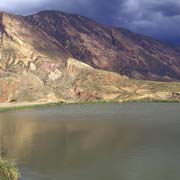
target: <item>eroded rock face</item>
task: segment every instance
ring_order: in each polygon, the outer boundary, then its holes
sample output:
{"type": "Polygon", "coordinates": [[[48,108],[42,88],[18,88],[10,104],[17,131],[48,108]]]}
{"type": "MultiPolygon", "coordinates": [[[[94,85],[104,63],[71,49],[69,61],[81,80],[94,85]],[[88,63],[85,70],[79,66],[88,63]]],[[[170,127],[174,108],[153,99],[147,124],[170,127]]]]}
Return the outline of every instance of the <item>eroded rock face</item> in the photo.
{"type": "Polygon", "coordinates": [[[0,43],[1,41],[0,50],[0,102],[23,101],[27,101],[42,100],[47,101],[51,99],[51,97],[56,98],[56,96],[49,86],[45,86],[47,79],[54,81],[62,76],[62,71],[66,66],[66,59],[70,56],[66,50],[62,47],[54,40],[36,27],[30,25],[21,17],[5,13],[0,13],[0,43]]]}
{"type": "MultiPolygon", "coordinates": [[[[63,19],[57,25],[57,29],[61,25],[66,28],[63,36],[64,40],[57,39],[34,24],[30,23],[27,19],[21,16],[16,16],[9,14],[1,13],[0,22],[0,102],[11,102],[34,101],[48,102],[67,101],[83,101],[110,100],[119,101],[148,99],[159,100],[175,100],[179,101],[180,83],[168,83],[144,81],[139,81],[131,79],[124,75],[94,68],[96,67],[110,70],[114,70],[115,61],[122,62],[121,66],[122,70],[130,66],[127,56],[127,61],[121,61],[113,59],[115,53],[123,53],[114,45],[119,42],[124,43],[123,47],[119,45],[117,46],[122,48],[134,48],[128,45],[132,43],[130,39],[128,44],[127,42],[118,40],[119,35],[113,41],[114,43],[113,48],[110,43],[109,29],[103,26],[96,24],[88,19],[87,23],[83,17],[64,14],[60,14],[57,19],[62,15],[63,19]],[[74,54],[72,51],[77,51],[85,57],[83,48],[78,49],[74,49],[77,43],[79,36],[86,39],[78,43],[83,43],[91,54],[86,53],[87,57],[80,61],[73,58],[74,54]],[[69,48],[67,44],[66,33],[74,40],[69,40],[69,48]],[[73,27],[69,26],[71,21],[73,27]],[[127,63],[127,67],[122,63],[127,63]],[[89,63],[83,63],[82,60],[89,63]],[[87,58],[92,59],[87,61],[87,58]],[[93,30],[89,27],[92,26],[93,30]],[[79,25],[84,24],[84,26],[79,25]]],[[[146,74],[141,73],[140,69],[131,71],[136,77],[144,78],[146,74]]],[[[179,68],[174,65],[176,57],[172,53],[172,63],[178,73],[179,68]]],[[[161,77],[156,74],[152,74],[148,71],[149,79],[154,79],[151,77],[161,77]]],[[[137,64],[133,64],[132,68],[137,67],[134,65],[145,67],[137,60],[137,64]]],[[[45,23],[50,30],[54,33],[54,27],[45,23]]],[[[151,64],[154,70],[158,67],[154,65],[155,59],[151,64]]],[[[125,49],[124,55],[128,56],[128,54],[125,49]]],[[[166,77],[172,79],[171,75],[166,77]]],[[[157,66],[161,68],[161,63],[157,66]]],[[[45,22],[48,18],[45,16],[45,22]]],[[[141,58],[142,62],[146,61],[141,58]]],[[[38,14],[35,19],[40,16],[38,14]]],[[[54,19],[57,15],[55,13],[54,19]]],[[[59,37],[59,30],[57,33],[59,37]]],[[[42,23],[44,24],[44,19],[42,23]]]]}
{"type": "MultiPolygon", "coordinates": [[[[34,101],[46,102],[69,101],[86,101],[107,100],[111,100],[121,102],[121,101],[136,100],[144,100],[142,99],[151,100],[174,100],[179,101],[180,83],[165,83],[133,80],[115,73],[106,71],[100,70],[95,69],[74,59],[70,58],[67,62],[66,66],[60,74],[60,67],[46,71],[42,73],[27,71],[20,74],[10,73],[4,73],[6,72],[0,74],[0,102],[11,102],[34,101]]],[[[39,71],[43,71],[40,68],[39,71]]]]}
{"type": "Polygon", "coordinates": [[[152,39],[135,33],[133,33],[121,28],[112,28],[97,23],[87,18],[81,16],[68,14],[57,11],[44,11],[37,14],[25,17],[26,20],[33,25],[35,25],[62,44],[73,57],[94,67],[100,69],[112,71],[116,72],[122,75],[125,75],[131,78],[151,80],[170,81],[180,81],[180,52],[176,49],[152,39]]]}
{"type": "Polygon", "coordinates": [[[1,13],[1,26],[3,27],[3,31],[1,31],[1,58],[0,62],[1,67],[4,71],[8,71],[21,72],[25,70],[36,70],[37,67],[41,65],[41,62],[56,62],[62,65],[61,66],[65,65],[67,59],[70,55],[57,41],[40,30],[36,27],[31,25],[25,21],[22,17],[4,13],[1,13]]]}

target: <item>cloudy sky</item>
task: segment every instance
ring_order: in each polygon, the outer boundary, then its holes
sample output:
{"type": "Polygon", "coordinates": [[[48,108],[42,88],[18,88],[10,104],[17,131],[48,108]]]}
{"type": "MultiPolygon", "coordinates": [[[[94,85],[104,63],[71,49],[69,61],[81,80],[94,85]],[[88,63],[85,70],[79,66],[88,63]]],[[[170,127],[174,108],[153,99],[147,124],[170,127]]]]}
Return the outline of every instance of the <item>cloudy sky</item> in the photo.
{"type": "Polygon", "coordinates": [[[0,10],[3,11],[12,12],[18,14],[29,14],[43,10],[59,10],[73,13],[77,13],[94,19],[97,21],[111,25],[124,27],[136,32],[151,36],[162,41],[174,44],[180,44],[180,0],[0,0],[0,10]]]}

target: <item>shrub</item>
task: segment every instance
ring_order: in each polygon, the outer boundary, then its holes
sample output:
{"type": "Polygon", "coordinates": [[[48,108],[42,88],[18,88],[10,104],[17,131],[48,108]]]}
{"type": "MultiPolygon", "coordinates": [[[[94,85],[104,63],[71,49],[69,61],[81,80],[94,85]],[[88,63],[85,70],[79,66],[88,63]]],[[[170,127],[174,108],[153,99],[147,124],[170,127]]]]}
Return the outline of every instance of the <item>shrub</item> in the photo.
{"type": "Polygon", "coordinates": [[[19,176],[20,176],[18,168],[17,168],[15,163],[14,162],[14,161],[3,158],[4,159],[0,158],[0,180],[18,180],[19,176]]]}

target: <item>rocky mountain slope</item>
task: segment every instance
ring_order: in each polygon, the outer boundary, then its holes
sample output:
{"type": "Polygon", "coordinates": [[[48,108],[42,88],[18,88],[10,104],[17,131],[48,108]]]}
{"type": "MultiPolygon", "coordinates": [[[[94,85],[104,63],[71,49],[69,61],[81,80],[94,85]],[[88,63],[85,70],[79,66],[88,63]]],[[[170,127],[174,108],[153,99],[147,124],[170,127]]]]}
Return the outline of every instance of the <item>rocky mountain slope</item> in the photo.
{"type": "MultiPolygon", "coordinates": [[[[1,13],[0,16],[0,102],[12,102],[33,101],[40,102],[79,101],[111,100],[120,102],[130,100],[171,100],[180,101],[180,83],[153,82],[151,81],[133,80],[124,75],[113,72],[106,71],[94,68],[95,64],[92,63],[92,66],[75,59],[73,53],[59,40],[44,31],[39,27],[28,20],[27,17],[17,16],[5,13],[1,13]]],[[[99,52],[98,49],[94,49],[94,53],[99,52]]],[[[72,35],[72,39],[74,37],[73,33],[68,31],[72,35]]],[[[103,53],[107,53],[108,51],[104,49],[103,53]]],[[[73,45],[73,41],[68,42],[73,45]]],[[[93,39],[88,42],[94,42],[93,39]]],[[[52,28],[50,24],[48,28],[52,28]]],[[[82,61],[86,60],[80,59],[82,61]]],[[[103,67],[102,69],[107,69],[103,67]]],[[[112,62],[108,59],[109,62],[112,62]]]]}
{"type": "Polygon", "coordinates": [[[137,34],[121,28],[113,28],[95,22],[87,18],[77,15],[72,15],[57,11],[44,11],[24,18],[33,25],[35,25],[62,44],[73,57],[96,68],[116,72],[122,75],[125,75],[131,78],[151,80],[172,81],[180,81],[180,52],[169,46],[153,39],[137,34]]]}

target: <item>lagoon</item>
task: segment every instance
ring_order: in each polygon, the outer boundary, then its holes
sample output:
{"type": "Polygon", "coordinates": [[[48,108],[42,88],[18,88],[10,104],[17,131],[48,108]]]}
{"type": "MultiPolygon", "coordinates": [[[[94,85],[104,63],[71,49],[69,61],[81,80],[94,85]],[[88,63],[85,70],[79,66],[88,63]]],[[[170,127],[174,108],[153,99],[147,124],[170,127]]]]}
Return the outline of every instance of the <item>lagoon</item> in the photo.
{"type": "Polygon", "coordinates": [[[163,180],[180,179],[180,173],[179,169],[180,165],[180,103],[150,103],[140,102],[138,103],[124,103],[120,104],[116,103],[98,104],[77,104],[21,110],[8,111],[0,114],[0,152],[2,156],[15,159],[18,164],[22,175],[21,180],[122,180],[163,180]]]}

